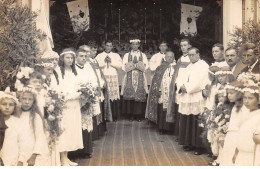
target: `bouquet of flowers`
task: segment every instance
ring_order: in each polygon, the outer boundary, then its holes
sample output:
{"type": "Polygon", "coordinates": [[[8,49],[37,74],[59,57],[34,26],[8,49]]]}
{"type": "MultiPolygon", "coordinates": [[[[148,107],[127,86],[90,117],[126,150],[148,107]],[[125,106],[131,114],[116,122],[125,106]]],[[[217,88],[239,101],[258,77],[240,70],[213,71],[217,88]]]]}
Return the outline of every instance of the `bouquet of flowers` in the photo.
{"type": "Polygon", "coordinates": [[[202,113],[201,113],[199,117],[198,122],[199,128],[200,126],[203,130],[200,136],[203,139],[207,139],[207,136],[209,124],[209,120],[211,117],[211,115],[212,111],[206,108],[205,109],[202,113]]]}
{"type": "Polygon", "coordinates": [[[89,110],[96,101],[96,97],[98,94],[98,92],[97,87],[93,87],[95,86],[91,83],[80,83],[79,86],[78,92],[82,93],[81,94],[81,102],[82,108],[81,106],[82,113],[87,113],[91,112],[89,110]]]}
{"type": "Polygon", "coordinates": [[[230,106],[223,104],[219,104],[215,109],[209,123],[210,128],[210,132],[212,140],[212,141],[217,142],[221,140],[224,140],[225,136],[226,135],[229,123],[231,111],[231,106],[230,106]]]}
{"type": "Polygon", "coordinates": [[[62,93],[59,93],[53,90],[48,90],[48,91],[46,99],[46,105],[44,109],[46,120],[45,122],[47,123],[46,128],[47,126],[47,130],[49,133],[49,140],[50,146],[54,145],[55,143],[58,139],[62,132],[62,130],[60,126],[60,124],[62,117],[62,110],[64,109],[65,105],[64,97],[62,93]]]}

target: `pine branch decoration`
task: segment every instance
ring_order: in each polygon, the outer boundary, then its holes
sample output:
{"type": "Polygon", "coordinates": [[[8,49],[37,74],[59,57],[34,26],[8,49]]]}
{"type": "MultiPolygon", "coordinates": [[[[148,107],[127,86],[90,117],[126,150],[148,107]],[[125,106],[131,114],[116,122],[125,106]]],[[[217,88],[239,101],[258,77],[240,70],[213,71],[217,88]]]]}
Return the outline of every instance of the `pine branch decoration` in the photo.
{"type": "Polygon", "coordinates": [[[20,6],[13,0],[5,0],[0,2],[0,75],[0,88],[3,89],[7,86],[13,86],[14,79],[17,72],[21,64],[34,64],[34,61],[37,55],[38,56],[40,51],[37,45],[37,39],[42,40],[47,37],[42,31],[36,28],[36,20],[37,14],[31,11],[28,7],[24,6],[20,6]]]}

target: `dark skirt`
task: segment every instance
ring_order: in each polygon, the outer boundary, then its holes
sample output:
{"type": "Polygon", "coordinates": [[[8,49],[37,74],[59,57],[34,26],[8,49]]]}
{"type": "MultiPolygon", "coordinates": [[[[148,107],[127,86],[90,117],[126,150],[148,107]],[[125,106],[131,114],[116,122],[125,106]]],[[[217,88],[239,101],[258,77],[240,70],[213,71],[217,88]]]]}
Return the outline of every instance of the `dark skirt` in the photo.
{"type": "Polygon", "coordinates": [[[180,120],[179,137],[179,144],[196,148],[202,148],[203,146],[200,136],[201,134],[201,129],[198,125],[198,115],[186,115],[180,114],[180,120]]]}
{"type": "Polygon", "coordinates": [[[111,108],[112,114],[113,121],[114,120],[118,120],[120,117],[120,111],[121,113],[120,109],[121,111],[120,106],[121,101],[119,100],[113,100],[115,101],[110,101],[111,108]]]}
{"type": "Polygon", "coordinates": [[[174,131],[173,132],[174,136],[178,136],[179,134],[179,127],[180,123],[179,125],[180,113],[178,111],[178,104],[175,103],[175,108],[174,112],[175,110],[174,123],[174,131]]]}
{"type": "Polygon", "coordinates": [[[159,130],[172,131],[174,130],[174,123],[170,123],[166,122],[166,116],[167,112],[165,111],[163,111],[163,104],[158,104],[158,112],[157,110],[158,114],[157,122],[158,128],[159,130]]]}
{"type": "Polygon", "coordinates": [[[1,150],[3,145],[5,134],[5,129],[0,129],[0,152],[1,150]]]}
{"type": "Polygon", "coordinates": [[[144,116],[145,114],[146,106],[146,102],[137,102],[133,100],[124,100],[123,103],[123,113],[129,115],[135,115],[144,116]]]}
{"type": "Polygon", "coordinates": [[[101,116],[102,114],[102,121],[98,126],[98,135],[99,137],[104,135],[107,130],[106,122],[105,117],[105,107],[104,102],[101,102],[100,107],[101,111],[101,115],[98,116],[101,116]]]}
{"type": "Polygon", "coordinates": [[[93,141],[98,139],[99,138],[98,131],[97,118],[97,116],[95,116],[91,119],[93,120],[93,125],[92,138],[93,141]]]}

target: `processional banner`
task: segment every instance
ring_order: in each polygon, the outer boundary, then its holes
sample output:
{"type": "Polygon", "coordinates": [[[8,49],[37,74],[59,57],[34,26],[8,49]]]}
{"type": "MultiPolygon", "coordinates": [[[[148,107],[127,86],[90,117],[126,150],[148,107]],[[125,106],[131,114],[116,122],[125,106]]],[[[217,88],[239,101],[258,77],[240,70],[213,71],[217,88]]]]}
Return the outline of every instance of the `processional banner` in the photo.
{"type": "Polygon", "coordinates": [[[89,15],[89,9],[88,0],[78,0],[69,2],[66,3],[68,8],[69,13],[73,28],[74,32],[76,32],[78,33],[82,31],[87,31],[89,28],[89,20],[90,22],[89,15]]]}
{"type": "Polygon", "coordinates": [[[203,9],[202,7],[186,4],[181,3],[181,17],[180,30],[180,34],[184,33],[185,37],[186,36],[190,35],[193,36],[197,34],[197,30],[196,21],[203,9]]]}

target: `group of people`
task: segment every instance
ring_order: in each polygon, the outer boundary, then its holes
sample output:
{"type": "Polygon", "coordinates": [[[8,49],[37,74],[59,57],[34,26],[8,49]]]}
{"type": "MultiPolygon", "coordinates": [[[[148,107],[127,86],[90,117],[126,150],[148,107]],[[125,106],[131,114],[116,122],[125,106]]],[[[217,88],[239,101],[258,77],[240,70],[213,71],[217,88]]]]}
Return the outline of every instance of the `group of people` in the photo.
{"type": "MultiPolygon", "coordinates": [[[[200,54],[199,49],[193,47],[188,39],[182,39],[180,44],[183,55],[176,61],[169,59],[170,54],[174,59],[174,55],[171,51],[167,51],[165,55],[159,53],[153,56],[150,61],[150,69],[155,71],[148,97],[146,111],[146,118],[156,123],[160,132],[172,131],[176,137],[175,141],[182,145],[184,151],[194,151],[194,155],[199,155],[205,152],[212,158],[208,165],[219,166],[217,165],[227,166],[260,165],[260,137],[259,133],[260,125],[260,103],[259,99],[260,77],[260,66],[259,55],[257,46],[252,43],[246,43],[241,45],[239,49],[231,46],[224,49],[223,44],[215,44],[212,48],[212,54],[215,61],[210,66],[200,58],[200,54]]],[[[160,49],[167,47],[167,43],[160,43],[160,49]]]]}
{"type": "Polygon", "coordinates": [[[222,44],[215,44],[212,48],[212,54],[215,61],[211,66],[201,59],[199,49],[192,47],[188,39],[182,39],[180,44],[183,55],[176,61],[174,53],[168,49],[167,43],[163,40],[159,45],[160,52],[153,55],[149,61],[144,53],[139,50],[140,44],[140,39],[133,39],[129,41],[132,49],[121,58],[119,54],[113,52],[113,42],[108,40],[105,44],[105,50],[97,55],[97,48],[93,46],[82,45],[76,51],[72,48],[64,48],[60,54],[53,51],[47,51],[32,65],[23,65],[17,74],[15,86],[16,92],[11,92],[9,87],[0,93],[0,158],[3,165],[11,166],[20,165],[51,165],[74,166],[78,164],[71,160],[78,157],[91,157],[93,146],[92,142],[104,134],[106,130],[106,122],[111,121],[117,122],[120,114],[130,121],[136,120],[140,121],[145,118],[157,125],[160,133],[170,131],[177,137],[176,141],[183,146],[184,151],[194,150],[196,155],[200,155],[203,149],[214,156],[211,165],[260,165],[259,156],[260,130],[259,91],[259,60],[256,45],[249,43],[245,44],[238,49],[230,47],[225,50],[222,44]],[[153,75],[152,84],[148,86],[145,72],[150,68],[153,75]],[[122,69],[125,73],[120,89],[118,69],[122,69]]]}

